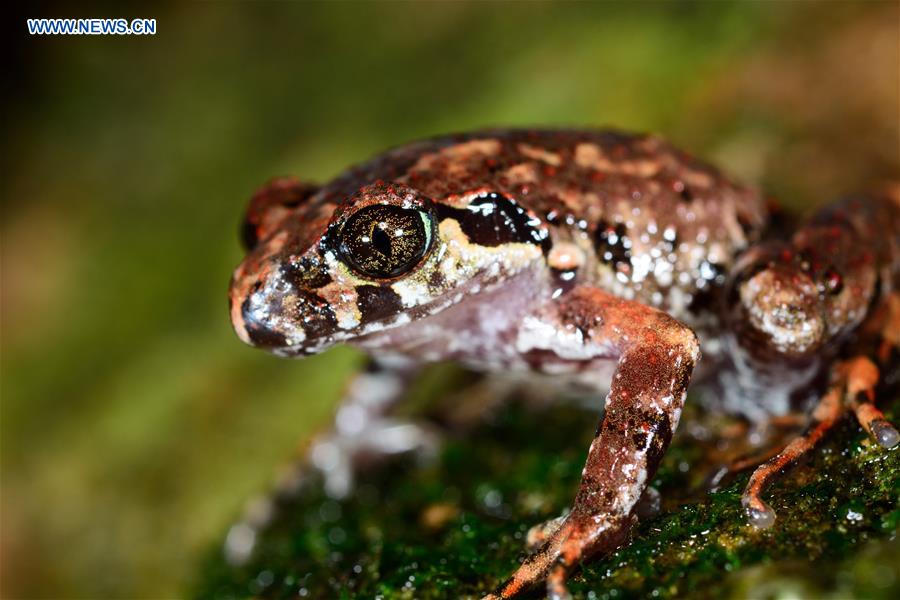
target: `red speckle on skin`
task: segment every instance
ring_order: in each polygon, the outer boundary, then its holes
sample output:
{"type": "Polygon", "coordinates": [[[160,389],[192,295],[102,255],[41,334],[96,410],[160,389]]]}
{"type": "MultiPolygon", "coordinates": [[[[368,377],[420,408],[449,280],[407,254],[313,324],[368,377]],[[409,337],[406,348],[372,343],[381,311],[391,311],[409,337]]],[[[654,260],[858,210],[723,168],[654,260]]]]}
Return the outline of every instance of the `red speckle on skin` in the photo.
{"type": "Polygon", "coordinates": [[[544,175],[548,177],[552,177],[556,175],[557,171],[558,171],[557,168],[549,165],[543,167],[543,171],[544,175]]]}
{"type": "Polygon", "coordinates": [[[607,174],[603,172],[599,171],[593,171],[590,176],[593,182],[603,182],[607,178],[607,174]]]}
{"type": "Polygon", "coordinates": [[[783,262],[787,263],[793,261],[793,252],[789,249],[783,249],[780,254],[780,258],[783,262]]]}

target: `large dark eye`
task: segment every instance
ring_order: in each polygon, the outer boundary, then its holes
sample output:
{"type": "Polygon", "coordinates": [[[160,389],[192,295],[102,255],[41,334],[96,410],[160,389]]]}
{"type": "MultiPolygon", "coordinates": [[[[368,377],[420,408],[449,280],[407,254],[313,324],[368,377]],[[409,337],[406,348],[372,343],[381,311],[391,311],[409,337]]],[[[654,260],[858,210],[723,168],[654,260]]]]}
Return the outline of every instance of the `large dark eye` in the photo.
{"type": "Polygon", "coordinates": [[[423,211],[390,205],[370,205],[359,210],[349,218],[340,231],[340,252],[345,262],[361,275],[372,278],[385,279],[402,275],[415,267],[429,250],[432,240],[432,221],[430,215],[423,211]]]}

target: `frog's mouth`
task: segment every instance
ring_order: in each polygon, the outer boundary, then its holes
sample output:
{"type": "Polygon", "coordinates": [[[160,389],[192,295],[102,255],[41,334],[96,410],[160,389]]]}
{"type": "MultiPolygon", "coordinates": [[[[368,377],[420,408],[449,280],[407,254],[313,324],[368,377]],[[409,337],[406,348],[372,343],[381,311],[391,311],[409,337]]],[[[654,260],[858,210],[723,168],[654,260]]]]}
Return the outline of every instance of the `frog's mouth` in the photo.
{"type": "Polygon", "coordinates": [[[519,273],[523,277],[501,278],[489,282],[476,278],[461,284],[429,301],[409,306],[412,300],[390,286],[360,285],[341,289],[325,287],[318,290],[296,290],[278,277],[271,278],[232,309],[232,316],[237,334],[247,343],[285,357],[301,357],[320,353],[339,343],[348,343],[371,350],[382,348],[411,353],[434,340],[433,330],[448,331],[482,326],[472,322],[472,313],[464,307],[460,312],[449,309],[466,304],[469,299],[504,307],[501,312],[513,319],[512,305],[518,303],[525,305],[542,289],[528,273],[519,273]],[[505,296],[498,300],[495,295],[505,296]]]}
{"type": "MultiPolygon", "coordinates": [[[[373,286],[364,286],[357,290],[356,299],[358,310],[351,314],[338,305],[323,304],[315,298],[301,301],[309,309],[303,318],[282,320],[276,325],[282,333],[283,342],[277,339],[275,344],[251,342],[254,346],[262,346],[281,356],[302,357],[320,353],[337,344],[346,343],[369,349],[386,348],[402,352],[407,345],[410,337],[421,338],[418,334],[420,327],[412,326],[428,322],[474,295],[492,291],[490,287],[467,284],[450,293],[439,296],[432,301],[406,308],[400,299],[383,291],[376,291],[373,286]],[[305,329],[296,331],[295,322],[303,322],[305,329]]],[[[255,338],[255,329],[252,325],[248,330],[255,338]]]]}
{"type": "Polygon", "coordinates": [[[408,306],[410,300],[391,287],[370,284],[350,286],[327,285],[318,289],[299,289],[276,271],[243,295],[236,293],[233,286],[231,296],[233,325],[238,335],[245,343],[268,350],[280,356],[305,356],[320,353],[337,344],[364,339],[441,312],[474,290],[471,286],[463,286],[452,295],[442,295],[431,301],[408,306]]]}

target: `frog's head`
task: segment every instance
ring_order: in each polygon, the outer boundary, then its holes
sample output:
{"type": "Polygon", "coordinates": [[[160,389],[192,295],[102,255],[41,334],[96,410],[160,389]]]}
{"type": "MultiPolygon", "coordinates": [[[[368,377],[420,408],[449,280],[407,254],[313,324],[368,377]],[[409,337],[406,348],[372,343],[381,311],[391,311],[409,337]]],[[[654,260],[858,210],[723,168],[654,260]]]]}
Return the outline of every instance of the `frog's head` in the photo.
{"type": "Polygon", "coordinates": [[[848,297],[841,275],[833,266],[814,261],[805,253],[787,244],[774,242],[751,249],[739,261],[730,280],[726,316],[732,333],[741,347],[752,355],[763,360],[802,359],[812,356],[826,343],[843,331],[853,317],[852,311],[847,311],[848,297]]]}
{"type": "Polygon", "coordinates": [[[282,180],[269,185],[251,201],[246,238],[250,251],[233,275],[230,294],[232,322],[238,335],[247,343],[289,356],[317,353],[340,341],[349,341],[426,318],[531,268],[537,263],[549,240],[547,231],[540,221],[509,198],[481,189],[436,202],[404,183],[379,181],[365,186],[342,198],[328,187],[316,193],[294,182],[282,180]]]}

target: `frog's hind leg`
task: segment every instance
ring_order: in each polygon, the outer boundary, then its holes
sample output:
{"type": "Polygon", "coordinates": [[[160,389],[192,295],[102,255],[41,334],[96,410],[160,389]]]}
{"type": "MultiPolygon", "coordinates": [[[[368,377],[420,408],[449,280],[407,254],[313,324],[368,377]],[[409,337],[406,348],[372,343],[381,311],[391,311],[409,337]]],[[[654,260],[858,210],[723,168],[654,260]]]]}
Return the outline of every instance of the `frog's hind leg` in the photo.
{"type": "Polygon", "coordinates": [[[878,381],[878,369],[868,358],[860,356],[841,362],[836,366],[833,381],[814,409],[811,423],[805,432],[790,442],[781,452],[761,465],[753,472],[742,496],[742,504],[752,525],[759,528],[768,528],[774,523],[776,516],[774,510],[762,499],[762,495],[773,480],[804,455],[809,452],[849,409],[853,410],[862,427],[883,447],[891,448],[900,442],[900,435],[873,403],[875,386],[878,381]]]}

